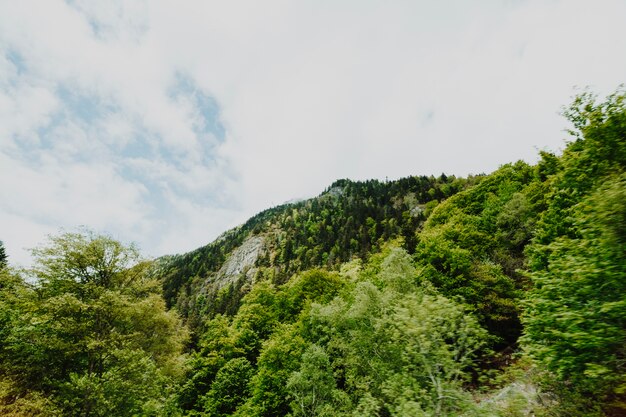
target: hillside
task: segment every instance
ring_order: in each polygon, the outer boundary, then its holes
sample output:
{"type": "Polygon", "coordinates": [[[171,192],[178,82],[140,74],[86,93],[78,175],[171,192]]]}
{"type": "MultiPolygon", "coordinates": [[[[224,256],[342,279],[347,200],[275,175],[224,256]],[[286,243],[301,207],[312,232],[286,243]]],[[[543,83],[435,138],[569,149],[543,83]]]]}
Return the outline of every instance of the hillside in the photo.
{"type": "Polygon", "coordinates": [[[166,301],[187,316],[200,314],[205,318],[216,313],[234,312],[242,287],[257,279],[269,279],[276,284],[286,282],[294,273],[316,267],[335,269],[354,258],[366,259],[370,254],[379,250],[382,244],[390,239],[403,238],[403,248],[412,253],[415,249],[417,232],[433,208],[441,201],[479,181],[480,176],[466,179],[443,175],[439,177],[411,177],[385,182],[374,180],[362,182],[339,180],[328,187],[320,196],[304,201],[278,206],[261,212],[239,227],[226,232],[213,242],[186,254],[165,257],[158,260],[155,275],[163,281],[166,301]],[[229,294],[217,301],[219,289],[229,294]]]}
{"type": "Polygon", "coordinates": [[[281,416],[396,417],[614,417],[626,414],[626,93],[619,91],[601,103],[591,94],[580,95],[564,113],[572,124],[572,136],[561,155],[542,151],[536,165],[521,161],[505,164],[491,174],[472,177],[409,177],[390,182],[337,180],[317,197],[268,209],[207,245],[185,254],[144,261],[134,247],[127,247],[109,237],[87,232],[61,234],[34,251],[35,266],[28,271],[12,269],[0,248],[0,414],[15,416],[199,416],[277,417],[281,416]]]}
{"type": "Polygon", "coordinates": [[[623,95],[616,94],[598,105],[592,95],[581,95],[565,114],[573,122],[573,138],[561,156],[543,151],[536,166],[521,162],[507,164],[487,176],[468,178],[410,178],[388,183],[339,181],[313,200],[271,209],[209,246],[170,261],[164,287],[185,289],[175,302],[191,319],[200,336],[190,376],[180,394],[180,405],[192,415],[252,415],[505,416],[549,415],[586,416],[623,415],[625,317],[625,225],[626,112],[623,95]],[[247,238],[262,242],[262,249],[248,271],[222,267],[221,260],[241,257],[233,248],[246,246],[247,238]],[[211,250],[224,256],[211,269],[195,269],[174,287],[175,265],[206,265],[211,250]],[[241,274],[238,282],[223,275],[228,268],[241,274]]]}

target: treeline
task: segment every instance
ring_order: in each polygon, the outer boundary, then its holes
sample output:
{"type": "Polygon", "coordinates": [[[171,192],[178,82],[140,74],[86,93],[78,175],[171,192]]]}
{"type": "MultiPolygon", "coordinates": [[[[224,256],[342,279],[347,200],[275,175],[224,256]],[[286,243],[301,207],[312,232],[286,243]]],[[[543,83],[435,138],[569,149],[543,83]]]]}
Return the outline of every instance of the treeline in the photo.
{"type": "MultiPolygon", "coordinates": [[[[389,182],[382,182],[375,180],[359,182],[340,180],[332,184],[321,196],[288,208],[273,219],[272,225],[280,231],[271,236],[269,255],[259,262],[259,266],[277,266],[279,278],[274,281],[281,282],[296,272],[316,267],[333,268],[356,257],[366,259],[370,253],[378,251],[382,243],[397,237],[404,237],[404,247],[412,252],[415,246],[415,233],[425,219],[427,213],[437,202],[454,194],[468,186],[476,178],[464,179],[443,175],[438,178],[430,177],[409,177],[389,182]]],[[[260,234],[262,230],[252,231],[260,234]]]]}
{"type": "Polygon", "coordinates": [[[546,175],[545,185],[547,206],[540,216],[532,243],[527,250],[532,287],[524,300],[524,332],[523,343],[528,353],[551,372],[559,383],[551,386],[557,394],[564,397],[560,411],[563,415],[623,415],[626,411],[626,281],[626,93],[619,91],[598,104],[593,95],[587,93],[578,97],[566,113],[573,124],[574,141],[568,144],[561,158],[546,156],[541,166],[546,175]]]}

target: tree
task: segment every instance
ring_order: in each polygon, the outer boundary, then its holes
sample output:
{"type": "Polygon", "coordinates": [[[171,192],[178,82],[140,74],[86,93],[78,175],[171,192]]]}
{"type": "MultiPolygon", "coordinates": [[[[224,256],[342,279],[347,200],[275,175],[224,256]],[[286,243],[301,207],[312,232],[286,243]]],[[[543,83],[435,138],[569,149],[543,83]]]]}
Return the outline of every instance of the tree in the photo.
{"type": "Polygon", "coordinates": [[[204,398],[204,410],[207,416],[216,417],[228,416],[235,412],[236,408],[247,399],[249,392],[249,381],[253,373],[253,369],[250,363],[247,359],[240,357],[231,360],[224,365],[217,373],[211,385],[211,388],[204,398]]]}
{"type": "Polygon", "coordinates": [[[529,296],[524,320],[526,327],[526,345],[530,353],[544,364],[562,380],[573,382],[599,394],[609,392],[623,392],[626,388],[626,353],[623,348],[626,337],[626,250],[626,205],[626,175],[609,180],[606,185],[575,206],[572,212],[573,231],[577,238],[562,236],[549,245],[548,269],[535,270],[532,275],[535,286],[529,296]]]}
{"type": "Polygon", "coordinates": [[[148,262],[142,261],[135,247],[127,247],[109,237],[83,231],[51,237],[47,245],[33,250],[34,265],[28,281],[36,283],[19,295],[15,306],[21,310],[6,338],[0,364],[0,372],[13,380],[24,392],[37,391],[51,397],[67,416],[139,415],[161,407],[169,387],[181,368],[181,352],[186,333],[175,313],[166,311],[159,283],[147,277],[148,262]]]}
{"type": "MultiPolygon", "coordinates": [[[[562,398],[574,393],[580,393],[596,406],[606,407],[609,402],[622,409],[626,409],[626,354],[623,347],[626,336],[626,251],[626,205],[626,94],[622,88],[599,104],[590,92],[579,95],[565,113],[574,126],[571,132],[575,137],[545,180],[548,186],[547,207],[539,221],[533,243],[528,250],[533,288],[529,294],[523,319],[525,326],[524,344],[531,355],[554,374],[555,380],[569,388],[562,398]]],[[[590,415],[590,410],[578,406],[580,415],[590,415]]]]}
{"type": "Polygon", "coordinates": [[[526,282],[517,270],[523,268],[525,261],[523,251],[532,236],[535,226],[534,218],[540,207],[524,193],[536,183],[533,167],[523,162],[505,165],[485,178],[478,185],[459,193],[437,206],[425,224],[423,230],[419,235],[415,255],[416,259],[423,269],[423,275],[448,297],[461,297],[467,303],[473,306],[480,321],[490,332],[498,337],[494,342],[494,348],[501,349],[515,345],[521,332],[519,317],[519,299],[526,282]]]}
{"type": "Polygon", "coordinates": [[[2,241],[0,241],[0,269],[2,269],[6,267],[8,262],[7,260],[7,256],[5,250],[4,245],[2,241]]]}
{"type": "Polygon", "coordinates": [[[328,399],[335,382],[347,394],[357,410],[369,410],[374,416],[380,409],[380,415],[404,416],[409,415],[447,415],[472,405],[462,387],[468,376],[467,371],[484,348],[488,333],[480,327],[476,319],[455,302],[440,295],[427,283],[417,283],[416,273],[406,252],[398,248],[388,248],[381,257],[374,256],[360,276],[366,279],[356,283],[352,290],[342,294],[326,305],[314,304],[306,323],[307,332],[314,343],[324,347],[329,357],[331,369],[326,364],[323,352],[311,351],[303,357],[299,373],[292,374],[289,385],[296,401],[292,406],[301,410],[298,415],[320,415],[328,399]],[[317,383],[305,389],[302,383],[306,378],[317,383]],[[380,284],[382,290],[370,281],[380,284]]]}
{"type": "Polygon", "coordinates": [[[242,416],[259,416],[276,417],[288,415],[289,410],[288,392],[286,386],[291,374],[298,369],[299,361],[306,346],[306,342],[291,325],[283,325],[278,328],[271,338],[264,343],[257,362],[257,371],[250,381],[251,396],[243,407],[242,416]]]}
{"type": "Polygon", "coordinates": [[[290,393],[293,399],[291,403],[292,412],[292,416],[296,417],[300,416],[304,417],[327,416],[336,415],[333,404],[338,396],[340,391],[336,390],[336,385],[330,364],[329,358],[324,349],[316,345],[311,345],[302,356],[300,370],[292,373],[287,383],[287,389],[290,393]]]}

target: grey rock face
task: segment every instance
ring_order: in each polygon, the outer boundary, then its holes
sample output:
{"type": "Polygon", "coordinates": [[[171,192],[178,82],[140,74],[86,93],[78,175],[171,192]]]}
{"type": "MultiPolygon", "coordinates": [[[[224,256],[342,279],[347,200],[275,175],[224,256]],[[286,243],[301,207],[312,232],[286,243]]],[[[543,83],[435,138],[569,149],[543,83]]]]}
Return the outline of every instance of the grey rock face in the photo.
{"type": "Polygon", "coordinates": [[[244,272],[249,280],[254,276],[255,270],[254,265],[259,256],[263,252],[265,245],[264,237],[258,236],[253,236],[248,238],[237,248],[232,252],[230,256],[225,262],[217,273],[214,283],[220,287],[222,287],[236,281],[240,276],[244,272]]]}

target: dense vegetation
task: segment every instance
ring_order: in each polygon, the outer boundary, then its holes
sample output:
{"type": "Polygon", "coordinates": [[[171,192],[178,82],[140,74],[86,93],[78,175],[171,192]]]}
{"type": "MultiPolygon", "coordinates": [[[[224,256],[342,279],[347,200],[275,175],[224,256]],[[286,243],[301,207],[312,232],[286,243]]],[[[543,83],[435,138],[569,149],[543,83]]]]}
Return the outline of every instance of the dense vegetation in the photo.
{"type": "Polygon", "coordinates": [[[0,243],[0,415],[310,416],[617,416],[626,414],[626,97],[620,90],[600,103],[590,94],[580,95],[564,113],[572,123],[573,138],[560,156],[544,151],[536,166],[520,162],[505,165],[489,175],[465,179],[450,177],[412,177],[390,182],[338,180],[317,198],[266,210],[207,246],[187,254],[145,262],[136,251],[106,237],[85,233],[60,235],[35,251],[36,266],[27,272],[10,269],[0,243]],[[225,280],[220,268],[252,237],[263,239],[261,254],[234,280],[225,280]]]}
{"type": "Polygon", "coordinates": [[[403,237],[405,249],[411,253],[415,250],[416,233],[433,207],[440,201],[475,183],[481,177],[459,178],[442,175],[438,177],[411,177],[389,182],[373,180],[362,182],[339,180],[334,183],[319,197],[293,204],[287,204],[263,211],[239,227],[226,233],[214,242],[187,254],[161,259],[156,274],[164,283],[164,293],[168,306],[175,306],[179,312],[190,319],[188,323],[194,328],[204,319],[218,313],[234,313],[238,307],[245,279],[231,283],[220,294],[218,285],[207,287],[206,283],[215,279],[218,271],[233,250],[251,236],[263,236],[265,243],[264,253],[256,263],[263,276],[276,284],[285,283],[294,273],[317,267],[336,269],[343,263],[357,257],[365,259],[385,242],[396,237],[403,237]]]}
{"type": "Polygon", "coordinates": [[[4,267],[0,273],[0,414],[14,416],[126,416],[161,414],[167,407],[167,396],[182,375],[183,363],[182,349],[187,333],[174,311],[166,311],[159,283],[146,277],[147,263],[141,261],[136,250],[124,247],[110,238],[84,233],[63,235],[51,238],[49,244],[34,251],[35,261],[34,268],[19,275],[4,267]]]}

